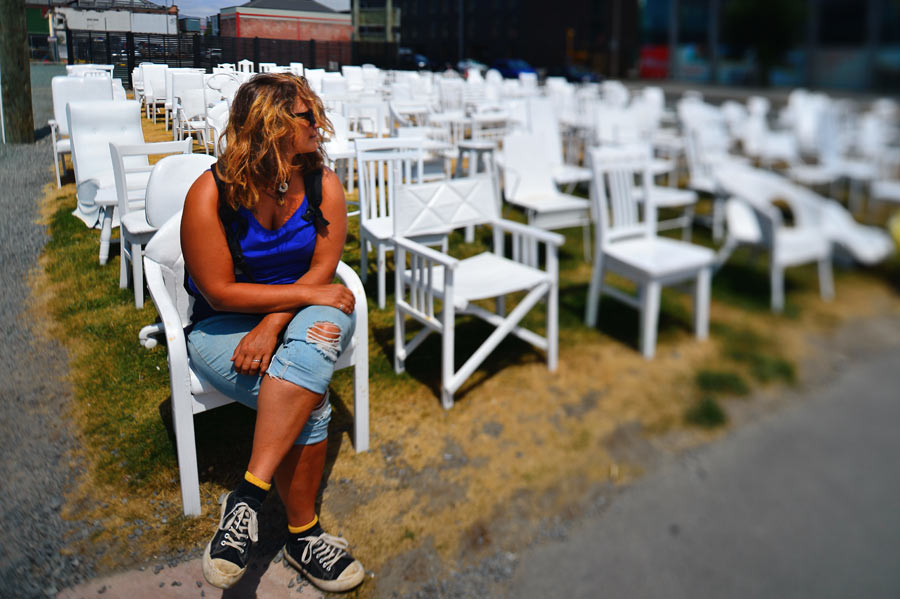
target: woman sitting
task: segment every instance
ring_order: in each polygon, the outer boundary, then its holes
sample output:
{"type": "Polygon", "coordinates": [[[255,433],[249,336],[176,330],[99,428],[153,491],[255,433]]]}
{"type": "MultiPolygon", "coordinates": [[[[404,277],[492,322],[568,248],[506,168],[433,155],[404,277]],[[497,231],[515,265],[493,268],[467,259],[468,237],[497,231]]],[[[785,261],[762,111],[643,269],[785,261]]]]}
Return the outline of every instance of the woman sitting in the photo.
{"type": "Polygon", "coordinates": [[[347,552],[347,541],[324,532],[315,513],[315,502],[325,465],[328,422],[332,411],[326,394],[337,357],[346,349],[354,333],[354,296],[345,286],[332,283],[345,241],[347,221],[343,189],[334,172],[323,167],[322,132],[332,131],[321,102],[303,78],[288,74],[260,74],[241,86],[234,99],[226,132],[227,148],[217,163],[194,183],[186,198],[182,220],[181,239],[190,290],[195,299],[187,344],[194,369],[219,391],[258,411],[250,459],[243,481],[223,501],[217,531],[204,552],[203,573],[209,583],[224,589],[236,583],[246,570],[252,543],[257,540],[257,512],[274,480],[288,515],[289,538],[284,549],[285,559],[322,590],[343,591],[357,586],[364,577],[364,567],[347,552]]]}

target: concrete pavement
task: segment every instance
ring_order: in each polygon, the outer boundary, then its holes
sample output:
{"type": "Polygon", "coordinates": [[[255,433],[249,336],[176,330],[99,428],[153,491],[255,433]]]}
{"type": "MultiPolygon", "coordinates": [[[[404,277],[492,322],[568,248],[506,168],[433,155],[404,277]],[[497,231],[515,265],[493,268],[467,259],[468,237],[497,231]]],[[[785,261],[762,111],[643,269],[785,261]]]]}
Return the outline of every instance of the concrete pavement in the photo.
{"type": "Polygon", "coordinates": [[[727,438],[689,453],[623,492],[602,515],[576,525],[566,542],[540,545],[522,553],[507,595],[521,599],[554,597],[579,598],[751,598],[900,598],[900,347],[866,360],[859,360],[825,388],[733,432],[727,438]]]}

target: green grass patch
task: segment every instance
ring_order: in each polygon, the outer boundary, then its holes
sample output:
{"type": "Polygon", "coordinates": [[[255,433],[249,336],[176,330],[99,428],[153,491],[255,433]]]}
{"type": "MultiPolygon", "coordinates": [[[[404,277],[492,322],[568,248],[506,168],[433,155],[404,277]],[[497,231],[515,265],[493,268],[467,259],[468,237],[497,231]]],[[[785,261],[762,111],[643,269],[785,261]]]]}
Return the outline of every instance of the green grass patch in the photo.
{"type": "Polygon", "coordinates": [[[717,400],[713,396],[706,395],[695,401],[685,412],[685,421],[689,424],[705,428],[714,428],[724,425],[727,421],[727,415],[717,400]]]}
{"type": "Polygon", "coordinates": [[[697,386],[703,393],[716,393],[738,395],[746,395],[750,390],[749,386],[743,376],[738,373],[730,371],[712,370],[704,370],[697,371],[695,381],[697,386]]]}

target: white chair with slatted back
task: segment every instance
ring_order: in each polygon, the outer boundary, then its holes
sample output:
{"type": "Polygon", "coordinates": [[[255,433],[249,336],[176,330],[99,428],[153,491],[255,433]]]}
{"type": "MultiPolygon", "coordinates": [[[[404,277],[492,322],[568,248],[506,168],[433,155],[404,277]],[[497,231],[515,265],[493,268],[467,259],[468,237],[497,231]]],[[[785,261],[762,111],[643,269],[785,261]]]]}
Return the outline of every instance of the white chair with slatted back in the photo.
{"type": "Polygon", "coordinates": [[[548,369],[555,371],[558,358],[558,248],[564,241],[562,236],[500,218],[493,182],[488,174],[443,182],[403,186],[395,200],[394,234],[395,254],[395,372],[404,372],[406,358],[433,332],[441,334],[441,399],[444,409],[452,408],[455,393],[507,335],[512,334],[546,352],[548,369]],[[426,247],[413,239],[438,234],[448,227],[457,228],[489,224],[493,229],[494,250],[460,260],[426,247]],[[474,315],[495,326],[495,330],[459,369],[455,369],[455,322],[457,314],[474,315]],[[519,325],[521,320],[542,301],[546,301],[546,331],[544,337],[519,325]],[[509,293],[527,293],[509,314],[505,314],[505,298],[509,293]],[[425,327],[408,341],[406,333],[406,317],[419,321],[425,327]],[[497,310],[493,313],[474,302],[491,298],[496,299],[497,310]],[[441,312],[435,312],[435,299],[441,301],[441,312]],[[540,265],[541,254],[545,265],[540,265]]]}
{"type": "Polygon", "coordinates": [[[177,153],[189,155],[191,148],[189,139],[183,141],[136,144],[132,145],[109,143],[109,149],[111,157],[118,201],[117,206],[120,223],[120,288],[127,288],[129,280],[128,264],[131,262],[135,304],[138,309],[143,308],[143,290],[144,284],[142,264],[142,247],[149,241],[156,229],[148,223],[145,211],[146,192],[153,166],[149,164],[148,156],[177,153]],[[133,197],[138,194],[143,197],[139,200],[129,200],[129,196],[133,197]]]}
{"type": "MultiPolygon", "coordinates": [[[[374,246],[377,254],[378,307],[384,309],[386,300],[386,253],[392,248],[393,222],[393,202],[401,185],[422,182],[421,176],[424,171],[424,159],[423,142],[422,138],[387,138],[383,139],[355,139],[359,189],[360,225],[360,275],[364,283],[367,279],[369,243],[374,246]]],[[[446,243],[446,233],[435,238],[428,238],[427,244],[446,243]]]]}
{"type": "Polygon", "coordinates": [[[594,177],[591,187],[591,198],[595,223],[595,249],[585,317],[588,327],[596,326],[600,300],[602,292],[641,310],[640,345],[642,354],[648,359],[654,357],[662,286],[688,284],[694,299],[694,327],[697,338],[704,339],[708,336],[710,285],[715,254],[707,248],[655,235],[656,210],[650,188],[652,176],[644,152],[634,153],[630,150],[604,147],[591,149],[590,156],[594,177]],[[637,297],[604,283],[604,276],[607,269],[637,283],[637,297]],[[652,199],[639,204],[635,192],[634,177],[638,175],[643,197],[652,199]],[[643,160],[645,165],[642,172],[636,173],[633,166],[643,160]]]}
{"type": "MultiPolygon", "coordinates": [[[[184,514],[188,516],[201,515],[201,505],[193,415],[233,402],[231,398],[219,392],[197,375],[191,365],[187,351],[184,329],[190,322],[192,299],[184,289],[184,264],[180,242],[181,211],[179,211],[162,226],[146,247],[144,257],[146,278],[149,290],[162,322],[168,356],[173,426],[175,433],[184,514]]],[[[355,333],[350,345],[334,364],[336,369],[354,367],[353,405],[354,417],[353,443],[357,452],[367,451],[369,447],[368,328],[367,302],[362,285],[354,270],[341,261],[337,268],[336,276],[355,296],[355,333]]]]}

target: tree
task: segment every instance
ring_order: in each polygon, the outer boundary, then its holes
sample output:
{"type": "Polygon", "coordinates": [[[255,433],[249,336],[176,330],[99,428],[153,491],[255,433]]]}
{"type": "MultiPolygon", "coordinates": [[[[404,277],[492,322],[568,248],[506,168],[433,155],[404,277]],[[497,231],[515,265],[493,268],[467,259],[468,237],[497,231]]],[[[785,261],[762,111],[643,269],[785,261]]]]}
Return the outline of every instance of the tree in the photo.
{"type": "Polygon", "coordinates": [[[805,1],[801,0],[731,0],[726,3],[723,13],[723,28],[724,38],[728,43],[745,47],[753,52],[756,58],[758,83],[767,86],[770,82],[770,74],[773,67],[782,64],[787,54],[802,38],[804,21],[806,17],[805,1]]]}
{"type": "Polygon", "coordinates": [[[0,98],[3,110],[3,125],[6,141],[10,143],[34,143],[34,129],[31,94],[29,54],[27,42],[25,3],[21,0],[0,0],[0,84],[0,98]]]}

